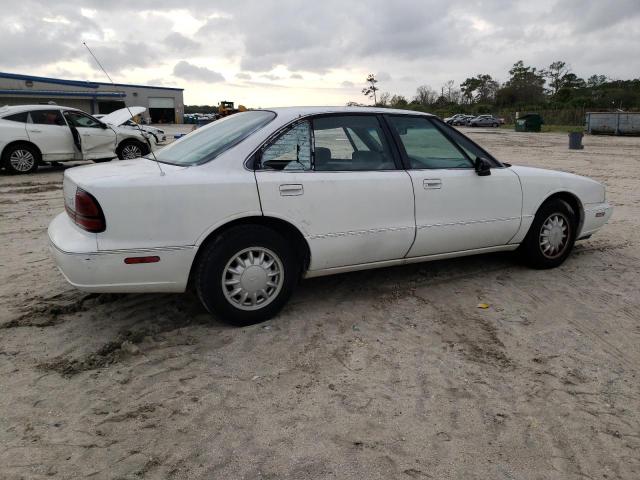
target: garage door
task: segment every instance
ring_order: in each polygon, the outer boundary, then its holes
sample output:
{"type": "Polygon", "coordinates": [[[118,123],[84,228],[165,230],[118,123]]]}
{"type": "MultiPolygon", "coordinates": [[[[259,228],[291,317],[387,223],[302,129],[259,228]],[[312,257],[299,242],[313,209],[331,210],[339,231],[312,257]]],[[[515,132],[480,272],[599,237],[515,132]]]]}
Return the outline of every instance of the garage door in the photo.
{"type": "Polygon", "coordinates": [[[152,123],[174,123],[176,118],[175,111],[175,102],[174,98],[168,97],[149,97],[149,114],[152,123]]]}
{"type": "Polygon", "coordinates": [[[174,98],[158,97],[149,97],[149,108],[174,109],[175,107],[175,103],[174,98]]]}

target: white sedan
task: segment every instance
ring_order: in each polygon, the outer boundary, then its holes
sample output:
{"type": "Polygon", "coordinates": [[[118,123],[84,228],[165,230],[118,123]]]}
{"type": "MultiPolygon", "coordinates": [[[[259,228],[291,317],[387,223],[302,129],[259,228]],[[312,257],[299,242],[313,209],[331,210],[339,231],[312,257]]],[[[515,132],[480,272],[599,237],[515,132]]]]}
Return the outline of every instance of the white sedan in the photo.
{"type": "Polygon", "coordinates": [[[300,278],[476,254],[519,249],[533,268],[548,268],[560,265],[570,253],[575,240],[587,238],[607,222],[613,208],[606,202],[604,186],[591,179],[563,172],[515,166],[499,162],[477,144],[431,115],[390,109],[348,107],[252,110],[224,118],[185,136],[157,153],[156,158],[79,167],[65,171],[64,192],[66,212],[57,216],[48,227],[51,251],[66,280],[79,289],[96,292],[181,292],[193,286],[207,310],[232,323],[243,326],[272,317],[286,302],[300,278]]]}
{"type": "Polygon", "coordinates": [[[79,160],[108,161],[116,157],[123,158],[135,158],[149,153],[149,144],[142,134],[131,129],[107,124],[86,113],[76,109],[54,105],[20,105],[0,108],[0,165],[12,173],[19,174],[35,172],[40,163],[79,160]]]}

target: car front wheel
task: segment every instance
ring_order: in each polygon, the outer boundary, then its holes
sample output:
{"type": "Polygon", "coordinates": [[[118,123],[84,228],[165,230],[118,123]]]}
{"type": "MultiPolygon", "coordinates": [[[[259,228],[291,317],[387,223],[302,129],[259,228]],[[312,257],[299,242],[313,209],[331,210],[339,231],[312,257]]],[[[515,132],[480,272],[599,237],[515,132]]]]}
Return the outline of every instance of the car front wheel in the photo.
{"type": "Polygon", "coordinates": [[[195,277],[195,285],[198,296],[206,309],[228,323],[239,326],[250,325],[264,321],[274,316],[284,305],[292,293],[298,279],[299,272],[298,263],[291,247],[283,237],[272,229],[258,225],[246,225],[231,228],[205,247],[196,266],[195,277]]]}
{"type": "Polygon", "coordinates": [[[553,199],[544,203],[540,208],[521,247],[525,260],[530,266],[540,269],[553,268],[562,264],[569,255],[574,245],[578,223],[576,214],[568,203],[559,199],[553,199]]]}
{"type": "Polygon", "coordinates": [[[124,140],[119,146],[116,153],[119,159],[123,160],[139,158],[146,154],[148,149],[145,145],[138,141],[124,140]]]}

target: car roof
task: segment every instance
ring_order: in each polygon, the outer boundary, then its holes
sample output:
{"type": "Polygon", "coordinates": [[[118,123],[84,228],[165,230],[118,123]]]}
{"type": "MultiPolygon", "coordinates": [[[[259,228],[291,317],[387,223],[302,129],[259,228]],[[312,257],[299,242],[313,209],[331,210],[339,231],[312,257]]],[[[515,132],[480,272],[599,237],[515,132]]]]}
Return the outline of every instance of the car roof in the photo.
{"type": "Polygon", "coordinates": [[[57,109],[68,110],[81,111],[74,108],[53,104],[36,104],[34,105],[21,105],[7,106],[7,105],[0,107],[0,115],[24,112],[24,111],[45,110],[57,109]]]}
{"type": "Polygon", "coordinates": [[[417,111],[379,107],[357,106],[300,106],[298,107],[286,107],[262,108],[259,110],[266,110],[275,112],[280,117],[294,118],[300,116],[305,116],[321,114],[336,113],[351,113],[396,114],[432,116],[434,115],[417,111]]]}

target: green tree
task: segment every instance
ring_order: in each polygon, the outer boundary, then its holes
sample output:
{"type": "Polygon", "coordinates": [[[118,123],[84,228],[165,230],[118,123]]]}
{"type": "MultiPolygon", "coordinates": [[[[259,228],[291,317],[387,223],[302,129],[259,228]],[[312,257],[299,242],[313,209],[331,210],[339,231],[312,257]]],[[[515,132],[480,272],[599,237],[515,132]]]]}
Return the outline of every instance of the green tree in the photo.
{"type": "Polygon", "coordinates": [[[460,85],[463,98],[469,103],[476,102],[483,103],[492,102],[499,87],[498,82],[493,79],[490,74],[479,74],[474,77],[468,78],[460,85]]]}
{"type": "Polygon", "coordinates": [[[551,89],[551,94],[556,95],[560,89],[564,86],[566,76],[570,73],[570,70],[565,62],[561,61],[556,61],[551,63],[547,69],[542,71],[542,74],[548,79],[548,83],[551,89]]]}
{"type": "Polygon", "coordinates": [[[425,107],[434,104],[438,96],[436,92],[430,86],[426,85],[422,85],[417,88],[415,96],[413,100],[416,103],[425,107]]]}
{"type": "Polygon", "coordinates": [[[596,74],[589,77],[586,82],[588,87],[592,88],[601,86],[607,82],[607,77],[604,75],[598,75],[596,74]]]}
{"type": "Polygon", "coordinates": [[[395,94],[390,98],[389,105],[394,108],[403,108],[407,106],[408,104],[407,100],[404,96],[395,94]]]}
{"type": "Polygon", "coordinates": [[[391,95],[389,92],[383,92],[380,96],[378,103],[379,106],[388,106],[390,101],[391,95]]]}
{"type": "Polygon", "coordinates": [[[377,104],[376,92],[380,89],[376,85],[378,82],[374,74],[369,74],[366,80],[368,86],[362,89],[362,93],[367,97],[373,99],[374,105],[378,105],[377,104]]]}
{"type": "Polygon", "coordinates": [[[543,76],[535,67],[525,66],[522,60],[518,60],[509,72],[510,77],[503,87],[497,93],[496,101],[498,105],[504,106],[511,105],[539,105],[544,103],[544,88],[545,80],[543,76]]]}

